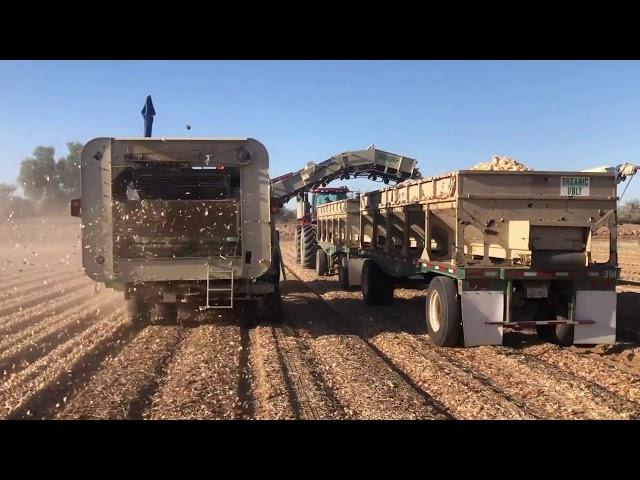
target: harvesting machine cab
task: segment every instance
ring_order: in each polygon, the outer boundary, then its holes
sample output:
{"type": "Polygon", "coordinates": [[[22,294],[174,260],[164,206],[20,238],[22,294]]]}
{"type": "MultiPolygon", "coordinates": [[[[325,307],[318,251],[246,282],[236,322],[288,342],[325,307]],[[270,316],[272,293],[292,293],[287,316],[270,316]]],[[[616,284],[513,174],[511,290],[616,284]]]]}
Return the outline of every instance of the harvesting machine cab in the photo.
{"type": "Polygon", "coordinates": [[[351,192],[345,185],[340,187],[317,187],[308,192],[305,192],[298,195],[298,199],[296,213],[296,220],[302,224],[310,224],[316,222],[317,209],[320,205],[339,200],[346,199],[351,192]]]}

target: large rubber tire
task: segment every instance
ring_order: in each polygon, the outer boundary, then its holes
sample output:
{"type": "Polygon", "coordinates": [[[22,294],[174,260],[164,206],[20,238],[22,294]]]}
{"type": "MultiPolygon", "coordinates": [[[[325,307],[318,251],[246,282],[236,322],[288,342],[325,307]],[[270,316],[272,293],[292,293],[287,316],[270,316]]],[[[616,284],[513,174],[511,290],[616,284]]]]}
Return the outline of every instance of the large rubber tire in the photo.
{"type": "Polygon", "coordinates": [[[348,264],[346,255],[342,255],[338,262],[338,277],[340,288],[347,291],[350,287],[349,283],[348,268],[348,264]]]}
{"type": "MultiPolygon", "coordinates": [[[[535,328],[540,339],[550,343],[565,347],[573,345],[574,341],[574,325],[559,324],[557,325],[540,325],[535,328]]],[[[559,320],[566,320],[566,317],[559,315],[555,316],[559,320]]]]}
{"type": "Polygon", "coordinates": [[[296,259],[296,263],[299,264],[301,263],[301,238],[302,226],[300,225],[296,225],[295,228],[294,243],[295,247],[296,259]]]}
{"type": "Polygon", "coordinates": [[[156,303],[157,314],[156,323],[161,324],[173,324],[177,323],[177,313],[178,315],[177,303],[156,303]]]}
{"type": "Polygon", "coordinates": [[[267,295],[264,300],[264,304],[266,312],[266,321],[272,324],[282,324],[284,321],[284,311],[283,304],[280,292],[278,290],[277,292],[267,295]]]}
{"type": "Polygon", "coordinates": [[[317,248],[316,235],[316,225],[304,225],[302,229],[301,252],[302,266],[306,268],[314,269],[316,264],[316,252],[317,248]]]}
{"type": "Polygon", "coordinates": [[[328,271],[328,257],[326,253],[323,249],[318,247],[316,251],[316,273],[318,277],[326,276],[328,271]]]}
{"type": "Polygon", "coordinates": [[[371,259],[366,259],[363,264],[362,275],[362,293],[364,303],[368,305],[387,305],[393,302],[394,285],[393,278],[387,274],[371,259]]]}
{"type": "Polygon", "coordinates": [[[126,301],[127,311],[127,315],[132,324],[137,327],[143,327],[149,324],[150,320],[150,315],[151,305],[140,293],[135,293],[126,301]]]}
{"type": "Polygon", "coordinates": [[[544,325],[537,325],[536,328],[536,332],[540,340],[542,340],[545,342],[551,342],[551,334],[553,329],[554,331],[555,327],[556,326],[544,325]]]}
{"type": "Polygon", "coordinates": [[[462,342],[462,326],[459,300],[456,283],[452,278],[441,276],[437,276],[431,281],[427,295],[425,309],[427,327],[431,340],[436,346],[443,347],[451,347],[460,345],[462,342]]]}

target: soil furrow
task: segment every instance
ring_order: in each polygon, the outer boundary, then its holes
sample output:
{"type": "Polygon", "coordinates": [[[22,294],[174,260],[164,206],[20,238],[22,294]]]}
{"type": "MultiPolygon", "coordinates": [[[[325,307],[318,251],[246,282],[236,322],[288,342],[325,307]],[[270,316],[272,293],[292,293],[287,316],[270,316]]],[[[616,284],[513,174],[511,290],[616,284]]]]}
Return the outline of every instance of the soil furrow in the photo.
{"type": "Polygon", "coordinates": [[[0,317],[22,311],[25,305],[33,306],[42,304],[57,297],[61,296],[68,292],[73,291],[79,287],[89,284],[90,280],[88,278],[78,277],[71,281],[58,285],[53,286],[44,290],[27,295],[23,297],[14,299],[14,301],[9,302],[0,309],[0,317]]]}
{"type": "Polygon", "coordinates": [[[11,333],[4,331],[0,341],[0,353],[5,351],[14,345],[29,337],[33,339],[44,331],[53,329],[62,322],[80,318],[93,312],[99,315],[100,309],[104,306],[121,302],[119,298],[112,296],[105,295],[94,298],[90,298],[83,301],[79,301],[82,297],[77,298],[68,309],[64,309],[57,313],[52,312],[42,318],[47,321],[33,323],[29,325],[22,325],[19,330],[11,333]]]}
{"type": "Polygon", "coordinates": [[[542,374],[551,373],[557,378],[569,385],[576,385],[576,387],[587,391],[589,395],[620,415],[624,418],[631,418],[636,419],[640,418],[640,405],[629,400],[623,396],[613,392],[592,380],[560,368],[542,358],[520,351],[516,351],[503,349],[499,349],[499,353],[519,359],[518,361],[532,368],[533,370],[542,374]]]}
{"type": "Polygon", "coordinates": [[[45,323],[37,330],[26,330],[15,336],[16,338],[11,337],[0,355],[0,369],[5,379],[7,373],[14,373],[26,367],[30,363],[46,354],[73,336],[78,334],[115,310],[117,305],[113,298],[101,302],[60,316],[56,319],[45,323]]]}
{"type": "MultiPolygon", "coordinates": [[[[331,289],[330,282],[324,281],[318,289],[318,296],[331,292],[333,301],[326,302],[346,323],[350,323],[360,336],[382,356],[386,358],[389,364],[416,388],[423,392],[431,402],[438,406],[442,411],[459,418],[534,418],[540,416],[540,412],[527,406],[518,398],[501,391],[485,377],[478,375],[473,376],[458,365],[452,365],[432,350],[426,351],[424,345],[416,342],[414,336],[398,330],[398,326],[386,319],[391,316],[407,316],[417,318],[421,312],[404,305],[397,305],[392,307],[372,309],[362,303],[357,292],[336,292],[331,289]],[[333,304],[340,299],[340,308],[335,308],[333,304]]],[[[315,290],[317,284],[313,281],[305,285],[315,290]]],[[[410,326],[410,330],[417,330],[416,326],[410,326]]],[[[293,274],[297,276],[298,268],[293,274]]]]}
{"type": "Polygon", "coordinates": [[[574,351],[557,347],[553,345],[536,345],[525,349],[526,353],[542,359],[558,368],[591,381],[633,402],[640,403],[640,374],[628,372],[621,370],[619,365],[614,365],[605,362],[592,355],[579,354],[574,351]]]}
{"type": "Polygon", "coordinates": [[[525,403],[522,399],[508,394],[496,386],[490,379],[447,358],[446,354],[436,351],[427,341],[401,333],[384,333],[372,338],[371,341],[379,346],[382,351],[393,352],[392,360],[418,383],[424,390],[444,404],[456,418],[477,419],[523,419],[542,418],[543,414],[525,403]]]}
{"type": "MultiPolygon", "coordinates": [[[[301,280],[289,280],[291,301],[303,303],[307,315],[303,318],[292,319],[292,327],[299,329],[303,338],[307,341],[319,363],[323,376],[329,385],[336,390],[336,395],[344,406],[347,414],[365,418],[391,419],[396,418],[449,418],[450,414],[442,409],[438,402],[429,397],[427,393],[406,381],[394,366],[390,364],[359,336],[345,333],[344,325],[337,321],[335,313],[320,296],[313,292],[301,280]]],[[[296,272],[287,267],[288,273],[297,278],[296,272]]]]}
{"type": "Polygon", "coordinates": [[[249,409],[243,405],[239,393],[241,362],[240,354],[243,348],[240,329],[236,324],[221,323],[205,324],[189,330],[188,335],[182,342],[167,368],[166,373],[154,395],[150,408],[145,414],[145,418],[158,419],[225,419],[237,418],[249,409]]]}
{"type": "Polygon", "coordinates": [[[78,272],[73,272],[64,271],[56,274],[50,274],[47,276],[16,285],[10,286],[4,286],[0,285],[0,309],[16,300],[21,301],[23,297],[38,291],[46,290],[51,285],[57,285],[78,278],[78,272]]]}
{"type": "Polygon", "coordinates": [[[12,314],[0,319],[0,336],[8,336],[23,328],[26,328],[59,313],[71,308],[84,298],[91,297],[93,288],[87,286],[75,292],[63,296],[55,300],[42,305],[26,308],[19,312],[12,314]]]}
{"type": "MultiPolygon", "coordinates": [[[[78,221],[62,225],[39,221],[0,232],[0,329],[0,418],[198,419],[430,419],[435,418],[506,419],[550,418],[575,419],[640,418],[640,347],[633,343],[608,346],[562,348],[541,342],[527,332],[507,334],[505,346],[450,349],[434,347],[427,335],[424,314],[425,287],[397,286],[393,306],[366,307],[359,290],[341,291],[335,277],[316,277],[315,272],[295,264],[291,242],[281,244],[289,280],[282,283],[286,325],[262,325],[248,331],[220,315],[200,315],[179,325],[135,327],[122,314],[122,293],[107,290],[95,295],[95,283],[82,272],[78,221]]],[[[623,332],[634,330],[639,291],[627,285],[619,287],[618,325],[623,332]]],[[[619,262],[624,279],[640,278],[640,244],[619,241],[619,262]]],[[[606,255],[604,242],[594,242],[594,253],[606,255]]]]}
{"type": "MultiPolygon", "coordinates": [[[[476,356],[475,362],[461,361],[478,349],[432,349],[445,362],[440,362],[440,368],[447,367],[448,373],[455,369],[465,371],[481,385],[502,400],[498,403],[482,401],[475,403],[479,410],[468,412],[464,416],[494,414],[491,409],[500,405],[507,408],[509,418],[545,417],[555,418],[559,411],[571,418],[622,418],[635,417],[635,407],[617,394],[583,379],[568,376],[552,366],[536,368],[535,372],[524,374],[520,370],[533,368],[532,364],[513,366],[514,376],[522,376],[525,387],[522,394],[509,376],[509,368],[500,369],[490,364],[497,351],[492,347],[482,347],[485,354],[476,356]],[[557,404],[559,408],[549,409],[542,397],[557,404]]],[[[311,282],[308,286],[318,290],[318,294],[333,301],[327,302],[333,307],[339,306],[336,312],[342,312],[346,320],[351,319],[360,336],[379,346],[381,350],[424,390],[432,392],[435,397],[442,398],[442,391],[448,395],[443,402],[448,406],[458,404],[459,395],[449,396],[450,389],[445,388],[438,394],[432,382],[420,382],[415,368],[416,358],[402,351],[413,336],[403,332],[395,332],[396,337],[391,337],[383,330],[390,327],[390,321],[395,315],[416,317],[420,313],[414,304],[398,302],[385,313],[384,308],[369,309],[370,322],[363,321],[361,312],[365,305],[356,306],[354,297],[359,295],[355,292],[333,292],[329,282],[325,280],[314,281],[312,272],[304,272],[311,282]]],[[[420,296],[419,292],[411,292],[409,296],[420,296]]],[[[284,257],[290,262],[290,253],[284,257]]],[[[495,363],[499,365],[502,361],[498,359],[495,363]]]]}
{"type": "Polygon", "coordinates": [[[250,332],[251,350],[250,349],[251,383],[253,388],[252,395],[255,400],[255,419],[296,419],[301,417],[300,408],[292,392],[292,388],[288,383],[288,378],[281,360],[281,356],[274,337],[269,326],[258,326],[250,332]]]}
{"type": "Polygon", "coordinates": [[[298,335],[296,331],[288,327],[273,330],[274,337],[286,360],[287,369],[303,419],[327,419],[348,418],[345,409],[322,375],[313,357],[310,353],[310,348],[305,342],[303,338],[298,335]]]}
{"type": "Polygon", "coordinates": [[[565,378],[552,369],[534,368],[512,356],[497,352],[495,347],[478,347],[474,348],[451,349],[450,355],[465,366],[487,377],[504,392],[521,398],[538,411],[544,412],[545,418],[613,419],[628,417],[623,413],[617,411],[593,395],[588,385],[574,378],[570,379],[565,378]]]}
{"type": "Polygon", "coordinates": [[[81,272],[81,268],[70,269],[61,267],[52,269],[34,271],[16,274],[14,273],[0,273],[0,299],[5,299],[20,293],[20,289],[25,286],[39,281],[41,286],[45,280],[47,285],[51,285],[60,275],[64,275],[68,272],[77,277],[81,272]]]}
{"type": "MultiPolygon", "coordinates": [[[[541,416],[539,412],[527,406],[519,399],[502,391],[490,382],[488,378],[475,374],[459,365],[452,364],[433,349],[427,347],[414,336],[398,330],[398,324],[393,324],[392,317],[408,315],[416,317],[422,312],[413,310],[412,306],[401,305],[385,308],[372,309],[361,303],[357,292],[332,292],[341,300],[340,309],[335,309],[335,314],[340,316],[345,322],[352,324],[358,334],[383,356],[416,387],[429,396],[430,401],[434,402],[444,411],[458,418],[535,418],[541,416]]],[[[323,285],[325,293],[331,291],[324,283],[323,285]]],[[[314,288],[315,283],[306,283],[310,288],[314,288]]],[[[329,306],[333,307],[332,302],[327,302],[329,306]]],[[[415,326],[409,330],[418,330],[415,326]]]]}
{"type": "Polygon", "coordinates": [[[58,408],[65,403],[79,382],[90,377],[96,365],[112,350],[116,355],[121,343],[126,341],[131,325],[121,314],[117,313],[88,328],[79,335],[56,348],[46,356],[38,360],[25,369],[11,376],[0,388],[0,407],[3,411],[2,416],[12,418],[34,418],[49,417],[54,405],[58,408]]]}
{"type": "Polygon", "coordinates": [[[237,387],[238,401],[236,404],[236,414],[238,418],[245,419],[250,419],[255,417],[255,402],[251,390],[251,378],[250,349],[251,343],[248,329],[242,328],[240,331],[240,349],[238,359],[239,363],[238,374],[238,389],[237,387]]]}
{"type": "Polygon", "coordinates": [[[129,344],[121,350],[118,356],[103,364],[98,372],[84,389],[80,391],[59,415],[59,418],[102,419],[141,419],[146,406],[150,404],[151,396],[155,391],[164,369],[180,341],[184,330],[176,326],[148,326],[135,336],[129,344]]]}
{"type": "Polygon", "coordinates": [[[271,328],[271,332],[277,355],[277,361],[284,375],[285,383],[290,404],[292,405],[294,410],[296,419],[306,418],[315,419],[319,418],[317,410],[313,404],[309,402],[304,390],[301,386],[298,373],[285,352],[284,343],[280,334],[271,328]]]}

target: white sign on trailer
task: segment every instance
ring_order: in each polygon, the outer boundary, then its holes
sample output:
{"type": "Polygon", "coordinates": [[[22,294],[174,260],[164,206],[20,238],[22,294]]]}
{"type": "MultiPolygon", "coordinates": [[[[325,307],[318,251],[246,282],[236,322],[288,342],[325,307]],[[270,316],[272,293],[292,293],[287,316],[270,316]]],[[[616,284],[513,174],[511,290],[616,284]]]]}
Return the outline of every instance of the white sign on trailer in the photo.
{"type": "Polygon", "coordinates": [[[564,175],[561,179],[561,196],[589,196],[590,184],[590,177],[564,177],[564,175]]]}

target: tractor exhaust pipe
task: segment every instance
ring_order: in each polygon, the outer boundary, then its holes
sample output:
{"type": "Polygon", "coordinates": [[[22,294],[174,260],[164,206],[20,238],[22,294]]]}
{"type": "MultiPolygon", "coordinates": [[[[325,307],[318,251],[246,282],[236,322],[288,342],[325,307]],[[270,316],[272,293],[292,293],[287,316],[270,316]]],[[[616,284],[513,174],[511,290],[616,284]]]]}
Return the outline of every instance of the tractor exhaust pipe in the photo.
{"type": "Polygon", "coordinates": [[[151,95],[148,95],[144,106],[141,112],[144,119],[144,137],[151,137],[152,132],[153,118],[156,113],[152,103],[151,95]]]}

